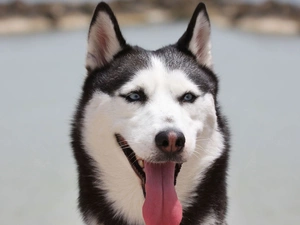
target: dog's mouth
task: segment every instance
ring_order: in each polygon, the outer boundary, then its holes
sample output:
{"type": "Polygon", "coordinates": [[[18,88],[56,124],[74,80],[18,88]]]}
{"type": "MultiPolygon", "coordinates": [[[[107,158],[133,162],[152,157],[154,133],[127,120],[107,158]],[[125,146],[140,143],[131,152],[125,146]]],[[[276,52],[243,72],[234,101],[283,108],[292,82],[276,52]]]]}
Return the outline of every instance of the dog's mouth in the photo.
{"type": "Polygon", "coordinates": [[[146,161],[142,159],[138,158],[125,139],[120,134],[116,134],[116,140],[123,151],[134,171],[140,179],[143,192],[145,199],[142,209],[144,220],[146,224],[179,224],[182,219],[182,207],[175,190],[176,180],[181,168],[181,164],[169,161],[165,162],[159,162],[155,163],[146,161]]]}
{"type": "MultiPolygon", "coordinates": [[[[136,156],[136,155],[129,145],[127,141],[119,134],[116,134],[116,139],[119,145],[124,153],[130,164],[132,168],[141,181],[141,185],[143,190],[144,196],[146,196],[145,185],[146,181],[145,166],[145,161],[142,159],[136,156]]],[[[174,178],[174,187],[176,184],[177,177],[181,169],[182,163],[176,163],[175,165],[174,178]]]]}
{"type": "Polygon", "coordinates": [[[140,159],[137,158],[134,152],[131,148],[128,143],[120,134],[115,134],[116,138],[119,145],[123,151],[129,162],[132,168],[140,179],[144,194],[145,196],[145,182],[146,178],[144,170],[144,160],[140,159]]]}

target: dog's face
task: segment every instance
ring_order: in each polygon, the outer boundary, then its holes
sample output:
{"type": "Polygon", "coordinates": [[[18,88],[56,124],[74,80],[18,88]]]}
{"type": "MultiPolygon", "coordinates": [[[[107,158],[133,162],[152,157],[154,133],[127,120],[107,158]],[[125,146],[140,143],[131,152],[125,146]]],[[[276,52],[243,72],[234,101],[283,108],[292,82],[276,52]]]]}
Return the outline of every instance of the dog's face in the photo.
{"type": "MultiPolygon", "coordinates": [[[[104,189],[114,190],[118,184],[112,176],[120,179],[124,168],[134,171],[141,181],[144,193],[148,190],[150,195],[153,188],[145,186],[145,173],[148,173],[147,181],[152,179],[155,168],[154,164],[166,164],[162,171],[173,171],[172,182],[176,182],[176,177],[180,170],[181,164],[186,162],[193,158],[199,159],[203,155],[208,154],[204,150],[205,143],[209,141],[217,128],[215,101],[217,93],[217,79],[212,70],[212,66],[210,50],[210,26],[204,4],[198,5],[186,31],[176,44],[165,47],[155,51],[148,51],[141,48],[127,45],[121,33],[117,22],[110,8],[105,4],[100,3],[95,10],[89,31],[88,48],[86,63],[88,73],[83,90],[83,94],[80,105],[82,112],[83,144],[88,153],[102,171],[119,171],[108,174],[102,173],[110,181],[102,184],[104,189]],[[172,165],[173,169],[167,168],[169,161],[172,165]],[[151,172],[147,171],[146,164],[151,172]]],[[[115,202],[120,212],[124,209],[127,202],[120,197],[117,202],[115,196],[108,194],[108,198],[115,202]]],[[[143,219],[147,220],[148,215],[153,215],[147,202],[143,219]]],[[[181,220],[175,217],[176,222],[181,220]]]]}
{"type": "MultiPolygon", "coordinates": [[[[109,124],[112,133],[120,135],[123,139],[121,145],[128,145],[134,152],[137,158],[150,162],[160,162],[173,161],[180,163],[187,161],[195,150],[197,138],[209,138],[209,132],[215,129],[216,119],[213,92],[215,87],[210,75],[200,68],[197,64],[174,48],[169,48],[171,47],[154,52],[144,52],[138,53],[144,61],[144,65],[134,71],[130,68],[119,70],[120,74],[115,75],[121,77],[127,73],[131,75],[130,79],[119,88],[113,91],[112,95],[99,95],[99,98],[104,97],[105,103],[100,107],[106,111],[101,110],[109,124]],[[175,145],[170,147],[169,151],[160,146],[157,139],[159,134],[165,135],[160,132],[166,132],[165,142],[171,142],[168,137],[174,133],[175,145]],[[200,77],[198,82],[193,79],[194,74],[200,77]],[[177,63],[169,65],[169,60],[177,63]]],[[[127,55],[120,59],[120,63],[130,60],[130,56],[127,55]]]]}

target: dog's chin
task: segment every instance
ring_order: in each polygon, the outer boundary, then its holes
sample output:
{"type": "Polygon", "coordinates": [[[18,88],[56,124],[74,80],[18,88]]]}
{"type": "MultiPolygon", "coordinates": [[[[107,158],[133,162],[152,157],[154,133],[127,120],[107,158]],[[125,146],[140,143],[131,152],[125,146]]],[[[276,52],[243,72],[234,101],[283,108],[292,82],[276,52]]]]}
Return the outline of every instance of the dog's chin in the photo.
{"type": "Polygon", "coordinates": [[[115,134],[115,135],[117,142],[124,153],[130,164],[133,170],[140,179],[144,195],[146,195],[145,189],[146,177],[145,170],[144,172],[145,166],[145,162],[157,164],[160,164],[170,162],[174,162],[175,164],[174,185],[176,185],[176,180],[181,168],[182,164],[184,161],[182,157],[181,156],[177,156],[159,155],[154,159],[146,161],[138,156],[137,156],[123,136],[119,134],[115,134]]]}

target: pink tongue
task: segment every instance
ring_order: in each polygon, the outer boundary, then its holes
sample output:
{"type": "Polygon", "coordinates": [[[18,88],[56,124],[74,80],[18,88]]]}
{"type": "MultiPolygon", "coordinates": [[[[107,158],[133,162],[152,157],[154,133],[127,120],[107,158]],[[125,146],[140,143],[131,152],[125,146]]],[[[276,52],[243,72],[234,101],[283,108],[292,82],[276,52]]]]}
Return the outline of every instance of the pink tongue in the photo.
{"type": "Polygon", "coordinates": [[[182,207],[177,197],[174,185],[174,179],[175,163],[170,162],[162,164],[154,164],[145,162],[146,184],[145,183],[146,198],[143,207],[143,215],[146,225],[179,225],[181,221],[182,217],[182,207]]]}

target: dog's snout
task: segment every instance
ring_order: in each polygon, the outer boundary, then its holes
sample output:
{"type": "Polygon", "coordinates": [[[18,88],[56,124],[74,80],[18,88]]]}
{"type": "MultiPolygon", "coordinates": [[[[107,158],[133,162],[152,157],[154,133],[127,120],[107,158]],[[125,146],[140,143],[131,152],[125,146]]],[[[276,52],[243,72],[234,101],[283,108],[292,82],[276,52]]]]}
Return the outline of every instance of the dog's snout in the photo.
{"type": "Polygon", "coordinates": [[[168,131],[163,131],[158,133],[155,138],[155,142],[157,147],[164,152],[171,153],[176,153],[180,152],[183,148],[185,144],[185,137],[183,133],[179,131],[173,130],[166,130],[168,131]]]}

